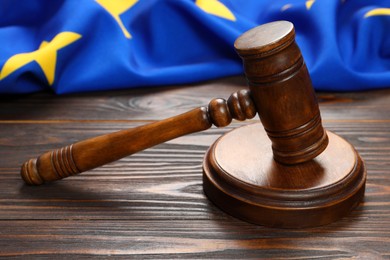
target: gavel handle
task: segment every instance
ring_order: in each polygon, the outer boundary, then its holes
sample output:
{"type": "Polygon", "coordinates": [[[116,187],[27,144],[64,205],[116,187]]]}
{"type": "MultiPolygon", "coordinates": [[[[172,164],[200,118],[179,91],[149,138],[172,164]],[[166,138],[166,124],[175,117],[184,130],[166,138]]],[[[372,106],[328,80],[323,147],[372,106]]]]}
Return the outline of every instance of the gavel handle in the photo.
{"type": "Polygon", "coordinates": [[[227,102],[223,99],[214,99],[209,103],[208,107],[200,107],[174,117],[135,128],[123,130],[81,141],[62,148],[44,153],[36,159],[30,159],[23,164],[21,170],[21,176],[26,183],[32,185],[38,185],[68,177],[103,165],[120,159],[153,146],[184,135],[205,130],[209,128],[214,124],[218,127],[229,125],[233,118],[239,120],[252,119],[256,114],[256,110],[250,95],[249,90],[241,90],[232,94],[229,98],[227,102]]]}

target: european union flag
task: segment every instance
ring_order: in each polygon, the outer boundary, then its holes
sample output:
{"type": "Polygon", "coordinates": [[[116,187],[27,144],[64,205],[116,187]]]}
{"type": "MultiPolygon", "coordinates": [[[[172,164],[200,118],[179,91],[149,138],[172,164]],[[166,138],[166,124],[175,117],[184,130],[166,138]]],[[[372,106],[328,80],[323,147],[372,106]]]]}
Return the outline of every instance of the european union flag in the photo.
{"type": "Polygon", "coordinates": [[[31,0],[17,3],[13,0],[0,0],[0,93],[27,93],[50,89],[59,94],[66,93],[173,84],[189,83],[243,73],[242,64],[233,47],[234,40],[244,32],[260,24],[277,20],[290,20],[296,26],[297,40],[312,76],[314,87],[319,90],[346,91],[390,87],[390,1],[386,0],[244,0],[49,0],[31,0]]]}

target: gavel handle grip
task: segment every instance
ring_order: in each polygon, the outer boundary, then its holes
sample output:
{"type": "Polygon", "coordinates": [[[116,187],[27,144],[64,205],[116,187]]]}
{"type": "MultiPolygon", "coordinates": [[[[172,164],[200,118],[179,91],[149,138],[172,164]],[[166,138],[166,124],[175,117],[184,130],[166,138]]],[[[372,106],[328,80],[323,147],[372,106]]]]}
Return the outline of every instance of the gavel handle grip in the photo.
{"type": "Polygon", "coordinates": [[[256,112],[248,90],[242,90],[232,94],[227,102],[222,99],[215,99],[211,101],[208,107],[200,107],[174,117],[135,128],[123,130],[116,132],[84,140],[62,148],[44,153],[36,159],[31,159],[27,161],[22,165],[21,176],[26,183],[32,185],[39,185],[46,182],[50,182],[78,174],[114,161],[156,145],[184,135],[205,130],[211,127],[213,124],[217,126],[227,126],[234,118],[241,120],[254,117],[256,112]]]}

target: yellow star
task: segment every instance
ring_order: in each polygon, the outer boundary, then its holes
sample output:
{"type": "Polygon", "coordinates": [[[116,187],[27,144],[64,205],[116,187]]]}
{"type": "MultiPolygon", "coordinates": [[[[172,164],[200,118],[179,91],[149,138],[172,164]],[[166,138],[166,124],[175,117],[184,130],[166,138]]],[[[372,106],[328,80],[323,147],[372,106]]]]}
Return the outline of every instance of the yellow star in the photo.
{"type": "Polygon", "coordinates": [[[373,16],[377,16],[388,15],[386,16],[390,15],[390,8],[378,8],[371,10],[365,14],[365,18],[373,16]]]}
{"type": "Polygon", "coordinates": [[[316,0],[307,0],[306,2],[306,6],[307,10],[310,10],[312,6],[316,0]]]}
{"type": "Polygon", "coordinates": [[[17,54],[9,58],[5,63],[0,73],[0,81],[18,69],[35,60],[39,65],[48,81],[49,85],[52,85],[54,81],[57,56],[57,51],[62,48],[68,45],[81,38],[81,35],[71,32],[63,32],[56,35],[50,42],[44,41],[40,44],[39,49],[35,51],[27,53],[23,53],[17,54]]]}
{"type": "Polygon", "coordinates": [[[217,0],[196,0],[195,4],[201,9],[206,12],[210,14],[218,16],[232,21],[236,21],[236,18],[232,12],[223,4],[217,0]]]}
{"type": "Polygon", "coordinates": [[[96,2],[100,4],[107,12],[111,14],[120,27],[125,37],[130,39],[131,37],[130,33],[128,31],[125,27],[121,19],[120,20],[120,15],[129,10],[132,6],[136,4],[138,0],[96,0],[96,2]]]}

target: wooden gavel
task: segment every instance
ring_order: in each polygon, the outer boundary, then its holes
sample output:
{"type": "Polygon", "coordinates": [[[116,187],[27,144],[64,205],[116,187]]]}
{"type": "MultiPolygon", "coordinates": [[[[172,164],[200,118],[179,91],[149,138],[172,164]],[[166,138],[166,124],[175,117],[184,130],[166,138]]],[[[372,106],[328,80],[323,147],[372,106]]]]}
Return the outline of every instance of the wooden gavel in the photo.
{"type": "Polygon", "coordinates": [[[81,141],[62,148],[44,153],[37,159],[31,159],[23,164],[21,172],[24,181],[29,184],[36,185],[61,179],[101,166],[137,152],[180,136],[208,129],[213,124],[217,126],[226,126],[232,121],[232,117],[236,119],[241,120],[252,118],[256,115],[256,111],[249,94],[249,90],[241,90],[231,95],[227,103],[224,99],[213,99],[210,103],[208,107],[200,107],[183,114],[157,122],[96,137],[81,141]]]}
{"type": "Polygon", "coordinates": [[[266,130],[272,142],[275,160],[288,164],[295,164],[312,159],[324,150],[328,141],[326,133],[322,128],[320,114],[308,73],[301,54],[294,40],[295,33],[291,23],[283,22],[273,24],[275,28],[268,34],[250,36],[248,40],[261,38],[262,42],[253,49],[250,41],[238,39],[234,46],[244,61],[245,71],[250,84],[250,91],[242,90],[231,95],[227,102],[222,99],[213,99],[207,107],[201,107],[180,115],[158,122],[89,139],[52,151],[45,153],[36,159],[32,159],[23,164],[21,174],[26,183],[36,185],[61,179],[101,166],[150,147],[180,136],[208,129],[213,124],[218,127],[227,126],[233,119],[242,120],[254,118],[257,111],[266,130]]]}
{"type": "Polygon", "coordinates": [[[233,119],[242,120],[253,118],[258,112],[261,122],[252,127],[241,127],[224,135],[211,146],[205,157],[203,165],[203,184],[205,192],[210,199],[222,209],[234,216],[258,224],[282,227],[303,227],[321,225],[331,222],[345,215],[357,205],[363,197],[366,177],[366,172],[363,162],[353,146],[341,138],[323,128],[319,108],[309,75],[301,53],[296,43],[294,26],[285,20],[266,24],[250,30],[237,39],[234,46],[243,61],[244,69],[250,90],[241,90],[231,95],[226,102],[224,99],[213,99],[208,106],[200,107],[180,115],[146,125],[84,140],[57,150],[47,152],[24,163],[21,170],[22,179],[28,184],[38,185],[68,177],[114,161],[142,150],[177,137],[207,129],[214,125],[218,127],[228,126],[233,119]]]}

